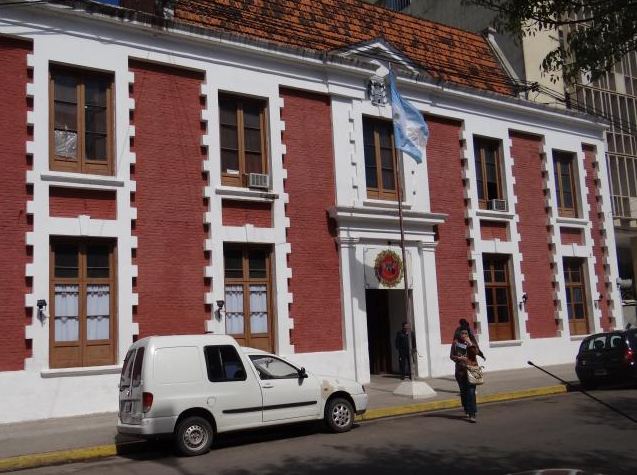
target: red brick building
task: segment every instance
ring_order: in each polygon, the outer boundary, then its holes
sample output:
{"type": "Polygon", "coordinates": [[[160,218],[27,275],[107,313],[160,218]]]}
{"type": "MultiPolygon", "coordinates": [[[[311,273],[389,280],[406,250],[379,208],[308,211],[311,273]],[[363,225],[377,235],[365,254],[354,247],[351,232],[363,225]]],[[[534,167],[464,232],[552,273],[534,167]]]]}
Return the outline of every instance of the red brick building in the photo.
{"type": "Polygon", "coordinates": [[[183,0],[164,10],[154,2],[136,3],[143,11],[82,1],[4,8],[0,25],[0,269],[5,280],[0,290],[0,384],[7,389],[0,404],[0,422],[116,410],[115,387],[123,358],[131,341],[153,334],[229,333],[243,344],[276,352],[315,370],[369,381],[370,374],[396,371],[398,362],[391,340],[405,318],[404,287],[408,287],[418,348],[418,375],[424,377],[452,372],[448,347],[459,318],[470,320],[492,370],[521,367],[531,354],[539,364],[571,362],[582,335],[620,326],[612,227],[604,154],[604,126],[589,117],[545,108],[518,98],[483,37],[352,0],[244,1],[183,0]],[[394,150],[391,108],[382,97],[389,64],[396,73],[398,90],[422,113],[430,129],[421,165],[394,150]],[[406,260],[402,263],[398,213],[398,185],[403,189],[406,260]],[[409,270],[386,279],[379,271],[380,260],[409,270]],[[22,411],[29,398],[38,401],[38,411],[22,411]]]}

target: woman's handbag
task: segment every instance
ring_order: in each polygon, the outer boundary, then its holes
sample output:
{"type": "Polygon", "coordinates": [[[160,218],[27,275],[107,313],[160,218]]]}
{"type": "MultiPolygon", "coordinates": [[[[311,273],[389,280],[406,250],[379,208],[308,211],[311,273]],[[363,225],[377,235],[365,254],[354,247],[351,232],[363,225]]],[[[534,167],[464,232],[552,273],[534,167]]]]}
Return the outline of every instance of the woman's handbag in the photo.
{"type": "Polygon", "coordinates": [[[480,385],[484,383],[482,368],[484,367],[478,366],[467,365],[466,370],[467,368],[467,375],[468,383],[474,385],[480,385]]]}

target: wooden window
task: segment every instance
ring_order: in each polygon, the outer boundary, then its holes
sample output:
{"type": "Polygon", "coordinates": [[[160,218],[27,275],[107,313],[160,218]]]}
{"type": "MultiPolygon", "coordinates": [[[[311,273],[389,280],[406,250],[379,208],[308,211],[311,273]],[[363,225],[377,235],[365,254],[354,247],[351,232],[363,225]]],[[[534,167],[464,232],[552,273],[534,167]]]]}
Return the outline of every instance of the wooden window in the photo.
{"type": "Polygon", "coordinates": [[[250,173],[267,174],[267,132],[266,101],[223,94],[219,94],[220,146],[222,184],[231,186],[244,187],[248,184],[247,178],[250,173]]]}
{"type": "Polygon", "coordinates": [[[514,336],[513,317],[509,273],[509,259],[505,256],[483,256],[483,265],[487,316],[489,327],[489,334],[490,340],[513,340],[514,336]]]}
{"type": "Polygon", "coordinates": [[[563,262],[568,320],[571,335],[589,334],[589,330],[586,300],[586,292],[584,274],[584,263],[583,259],[571,258],[564,258],[563,262]]]}
{"type": "Polygon", "coordinates": [[[397,200],[397,180],[396,171],[397,155],[394,146],[393,127],[390,121],[379,120],[364,117],[363,123],[365,169],[367,193],[368,198],[397,200]]]}
{"type": "Polygon", "coordinates": [[[51,275],[50,298],[50,367],[54,368],[110,365],[116,363],[116,282],[115,245],[112,241],[98,240],[75,240],[59,238],[51,242],[50,263],[51,275]]]}
{"type": "Polygon", "coordinates": [[[273,351],[273,318],[271,291],[270,253],[268,249],[256,248],[226,247],[224,251],[225,283],[225,299],[226,332],[234,337],[242,345],[262,349],[268,351],[273,351]]]}
{"type": "Polygon", "coordinates": [[[574,166],[575,155],[570,153],[558,152],[553,151],[554,171],[554,175],[559,216],[568,217],[578,217],[577,206],[574,166]]]}
{"type": "Polygon", "coordinates": [[[113,79],[111,75],[76,70],[57,66],[50,69],[50,134],[49,139],[50,161],[50,169],[53,170],[108,175],[114,174],[113,117],[113,79]]]}
{"type": "Polygon", "coordinates": [[[492,200],[500,200],[505,199],[502,190],[502,179],[500,151],[500,142],[496,140],[474,137],[474,144],[475,162],[478,198],[480,209],[490,209],[488,203],[492,200]]]}

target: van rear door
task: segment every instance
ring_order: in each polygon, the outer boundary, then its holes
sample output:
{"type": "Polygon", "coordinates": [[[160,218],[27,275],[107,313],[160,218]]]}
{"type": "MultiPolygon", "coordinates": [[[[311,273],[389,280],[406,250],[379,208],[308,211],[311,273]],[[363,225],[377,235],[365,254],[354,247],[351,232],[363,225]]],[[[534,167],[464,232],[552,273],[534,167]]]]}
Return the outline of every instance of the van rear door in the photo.
{"type": "Polygon", "coordinates": [[[142,396],[141,375],[145,349],[142,347],[135,349],[130,350],[125,359],[120,380],[120,386],[119,403],[120,401],[119,413],[120,419],[123,424],[141,424],[142,412],[142,396]]]}

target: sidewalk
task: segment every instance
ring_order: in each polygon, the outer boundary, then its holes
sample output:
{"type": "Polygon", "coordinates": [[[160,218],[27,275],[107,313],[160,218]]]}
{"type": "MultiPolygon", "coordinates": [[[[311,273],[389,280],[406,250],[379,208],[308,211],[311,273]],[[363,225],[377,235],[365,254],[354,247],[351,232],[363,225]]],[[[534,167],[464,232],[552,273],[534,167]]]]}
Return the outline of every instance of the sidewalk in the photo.
{"type": "MultiPolygon", "coordinates": [[[[119,436],[116,430],[117,415],[113,413],[7,424],[0,424],[0,471],[46,465],[68,461],[82,460],[145,449],[145,445],[136,439],[119,436]]],[[[372,382],[365,386],[369,397],[368,411],[360,418],[366,420],[382,417],[456,407],[460,405],[457,384],[453,376],[427,379],[426,381],[437,393],[436,397],[420,400],[415,400],[392,393],[401,381],[398,377],[392,375],[372,376],[372,382]]],[[[530,368],[485,373],[485,384],[478,389],[478,403],[509,400],[527,397],[566,393],[566,386],[535,368],[530,368]]],[[[573,364],[547,367],[548,371],[569,382],[577,381],[573,364]]]]}

